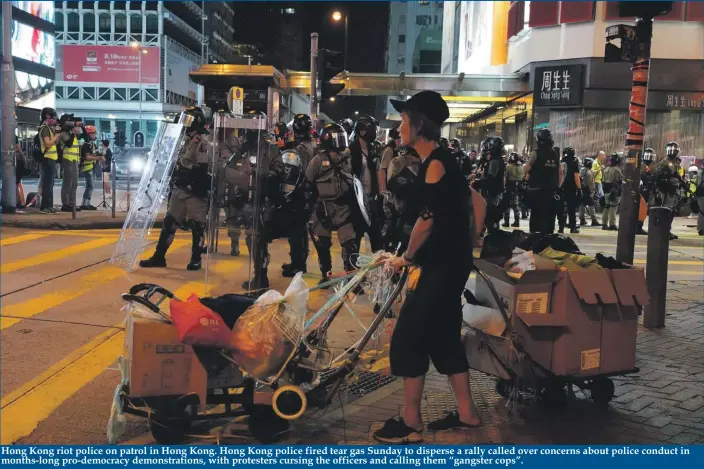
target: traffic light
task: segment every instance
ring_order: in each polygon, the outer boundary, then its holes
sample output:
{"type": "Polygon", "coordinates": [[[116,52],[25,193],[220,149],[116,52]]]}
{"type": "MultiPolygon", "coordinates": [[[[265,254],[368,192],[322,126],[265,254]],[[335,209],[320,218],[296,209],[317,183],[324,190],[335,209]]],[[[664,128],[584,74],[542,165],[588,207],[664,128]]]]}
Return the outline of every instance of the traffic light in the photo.
{"type": "Polygon", "coordinates": [[[326,49],[322,49],[318,50],[317,69],[318,84],[317,88],[319,91],[321,101],[334,96],[343,91],[345,84],[333,84],[329,82],[338,74],[343,71],[343,67],[340,63],[343,58],[343,53],[326,49]]]}
{"type": "Polygon", "coordinates": [[[117,130],[114,134],[114,142],[116,147],[121,148],[125,146],[126,142],[125,131],[123,130],[117,130]]]}

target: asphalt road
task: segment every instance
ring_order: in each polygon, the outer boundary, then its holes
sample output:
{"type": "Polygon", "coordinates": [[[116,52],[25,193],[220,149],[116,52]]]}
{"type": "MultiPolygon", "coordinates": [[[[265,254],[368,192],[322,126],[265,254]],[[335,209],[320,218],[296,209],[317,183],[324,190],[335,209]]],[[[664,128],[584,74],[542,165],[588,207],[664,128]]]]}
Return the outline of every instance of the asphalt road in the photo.
{"type": "MultiPolygon", "coordinates": [[[[190,235],[180,232],[167,258],[169,266],[163,269],[144,270],[128,273],[108,263],[120,230],[88,231],[35,231],[7,228],[2,230],[1,257],[0,367],[0,390],[2,397],[0,416],[0,444],[98,444],[106,442],[106,428],[115,389],[121,380],[116,361],[123,351],[124,341],[122,301],[119,295],[135,284],[143,282],[158,283],[184,298],[192,293],[217,295],[242,291],[241,283],[248,277],[248,257],[230,257],[226,232],[220,232],[221,250],[210,259],[207,283],[203,272],[189,272],[184,269],[190,254],[190,235]]],[[[681,239],[671,243],[668,279],[673,280],[701,280],[704,270],[704,240],[691,230],[682,228],[679,232],[681,239]]],[[[353,307],[358,317],[343,312],[331,331],[331,347],[337,351],[351,344],[363,333],[362,325],[370,323],[373,314],[362,296],[353,307]]],[[[587,228],[573,238],[586,254],[615,255],[616,233],[587,228]]],[[[280,264],[288,260],[288,244],[277,240],[272,246],[270,277],[274,289],[283,292],[290,282],[280,276],[280,264]]],[[[123,442],[148,443],[152,441],[144,420],[128,417],[123,442]]],[[[311,254],[305,279],[312,286],[318,279],[317,259],[311,254]]],[[[637,237],[636,264],[645,263],[646,237],[637,237]]],[[[376,359],[375,371],[382,371],[388,363],[382,356],[387,344],[383,341],[373,346],[383,351],[376,359]]],[[[313,293],[308,308],[316,311],[327,298],[325,293],[313,293]]],[[[342,271],[338,250],[333,254],[336,271],[342,271]]],[[[242,238],[241,251],[247,252],[242,238]]],[[[154,242],[156,233],[149,237],[154,242]]]]}

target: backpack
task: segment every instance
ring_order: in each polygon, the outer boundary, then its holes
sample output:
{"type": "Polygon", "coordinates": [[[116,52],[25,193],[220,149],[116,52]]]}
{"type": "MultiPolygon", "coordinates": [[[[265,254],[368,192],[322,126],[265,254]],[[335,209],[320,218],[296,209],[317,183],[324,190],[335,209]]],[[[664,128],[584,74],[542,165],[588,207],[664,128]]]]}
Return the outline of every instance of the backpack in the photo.
{"type": "Polygon", "coordinates": [[[31,150],[32,157],[37,163],[41,163],[44,159],[44,152],[41,148],[41,144],[39,132],[38,131],[34,138],[33,142],[32,151],[31,150]]]}

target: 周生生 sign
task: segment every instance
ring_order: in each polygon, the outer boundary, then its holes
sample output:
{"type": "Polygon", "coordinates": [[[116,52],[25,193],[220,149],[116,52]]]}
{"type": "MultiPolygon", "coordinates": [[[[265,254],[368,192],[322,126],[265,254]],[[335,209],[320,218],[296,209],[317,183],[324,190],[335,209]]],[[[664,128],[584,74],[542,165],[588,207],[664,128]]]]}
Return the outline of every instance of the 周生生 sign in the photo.
{"type": "Polygon", "coordinates": [[[539,67],[535,69],[533,93],[534,106],[540,107],[579,106],[582,101],[583,71],[584,65],[559,65],[548,67],[539,67]]]}

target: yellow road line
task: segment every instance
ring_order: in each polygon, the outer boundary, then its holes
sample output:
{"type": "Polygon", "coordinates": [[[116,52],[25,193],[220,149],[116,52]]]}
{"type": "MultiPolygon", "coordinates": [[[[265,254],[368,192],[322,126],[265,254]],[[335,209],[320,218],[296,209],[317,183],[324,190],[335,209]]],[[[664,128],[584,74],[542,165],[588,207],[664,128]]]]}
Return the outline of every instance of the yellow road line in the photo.
{"type": "MultiPolygon", "coordinates": [[[[668,265],[695,265],[704,266],[704,261],[682,261],[668,260],[668,265]]],[[[646,260],[642,260],[638,259],[639,260],[634,260],[634,264],[646,264],[646,260]]]]}
{"type": "MultiPolygon", "coordinates": [[[[19,318],[29,318],[45,312],[52,308],[59,306],[79,297],[108,282],[127,275],[126,271],[117,267],[109,266],[82,276],[77,282],[75,289],[57,291],[40,296],[27,301],[0,308],[0,331],[1,331],[23,321],[19,318]]],[[[180,240],[175,240],[170,253],[191,243],[180,240]]],[[[148,258],[151,253],[143,253],[142,258],[148,258]]]]}
{"type": "Polygon", "coordinates": [[[8,238],[3,238],[0,242],[0,246],[8,246],[24,242],[31,241],[42,238],[49,235],[37,233],[29,233],[31,234],[26,234],[12,237],[8,238]]]}
{"type": "Polygon", "coordinates": [[[688,275],[701,276],[704,272],[704,271],[686,271],[668,270],[668,276],[673,275],[688,275]]]}
{"type": "MultiPolygon", "coordinates": [[[[124,350],[124,330],[113,329],[102,334],[68,356],[34,379],[2,398],[0,406],[0,427],[3,431],[0,435],[0,445],[11,444],[31,434],[38,426],[40,422],[44,420],[64,402],[108,368],[124,350]]],[[[189,282],[173,292],[177,297],[184,298],[193,292],[201,296],[206,294],[209,289],[203,282],[189,282]]],[[[215,273],[223,275],[220,280],[228,280],[231,274],[245,264],[240,260],[217,262],[213,269],[215,273]]]]}
{"type": "Polygon", "coordinates": [[[0,265],[0,273],[4,274],[50,262],[58,260],[112,244],[116,241],[112,238],[100,238],[73,246],[33,256],[28,258],[0,265]]]}

